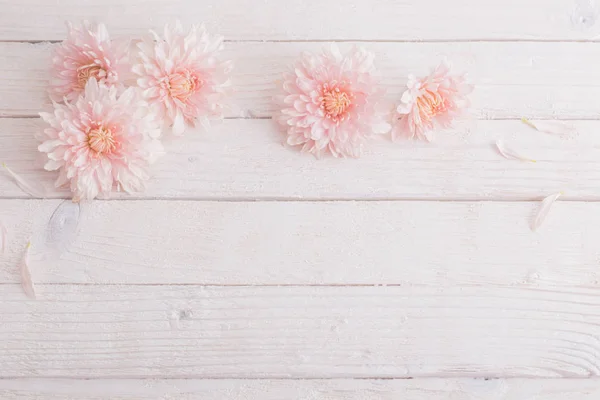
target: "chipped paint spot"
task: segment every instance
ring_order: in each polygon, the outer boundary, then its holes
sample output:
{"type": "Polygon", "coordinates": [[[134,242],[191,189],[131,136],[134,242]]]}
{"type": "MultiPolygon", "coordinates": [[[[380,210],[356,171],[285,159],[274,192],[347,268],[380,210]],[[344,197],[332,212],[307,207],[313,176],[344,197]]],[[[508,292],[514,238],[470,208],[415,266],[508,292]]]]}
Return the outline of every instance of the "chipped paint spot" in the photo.
{"type": "Polygon", "coordinates": [[[182,320],[188,320],[192,318],[193,316],[193,311],[190,309],[184,309],[179,312],[179,319],[182,320]]]}
{"type": "Polygon", "coordinates": [[[595,26],[598,19],[599,11],[597,6],[594,0],[578,0],[573,11],[571,15],[571,21],[574,28],[581,30],[588,30],[595,26]]]}
{"type": "Polygon", "coordinates": [[[77,236],[80,214],[80,204],[69,201],[63,201],[57,208],[51,216],[47,227],[46,246],[51,252],[56,252],[60,255],[68,251],[74,242],[77,236]]]}

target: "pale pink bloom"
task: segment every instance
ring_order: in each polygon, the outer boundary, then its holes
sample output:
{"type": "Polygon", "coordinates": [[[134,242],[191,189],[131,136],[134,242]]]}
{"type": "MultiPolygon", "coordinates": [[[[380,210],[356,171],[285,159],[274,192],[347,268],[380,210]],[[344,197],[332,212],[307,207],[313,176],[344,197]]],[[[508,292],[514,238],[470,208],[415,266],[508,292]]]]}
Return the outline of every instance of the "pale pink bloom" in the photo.
{"type": "Polygon", "coordinates": [[[123,77],[130,70],[127,41],[111,42],[107,29],[103,24],[91,24],[85,21],[79,26],[74,26],[68,23],[68,35],[67,39],[55,47],[52,62],[52,77],[49,88],[49,94],[54,101],[74,101],[83,91],[88,79],[93,78],[102,83],[109,85],[117,85],[122,83],[123,77]]]}
{"type": "Polygon", "coordinates": [[[164,29],[164,39],[152,31],[153,39],[147,38],[138,44],[140,51],[140,63],[134,66],[133,70],[138,76],[138,85],[142,88],[144,97],[157,115],[159,121],[172,126],[172,134],[182,135],[186,126],[193,126],[198,122],[207,129],[210,119],[223,118],[223,102],[227,94],[227,89],[230,85],[229,76],[232,66],[231,61],[221,61],[219,57],[223,47],[223,37],[209,35],[202,26],[194,26],[186,33],[178,21],[173,28],[167,24],[164,29]]]}
{"type": "Polygon", "coordinates": [[[397,108],[396,120],[392,129],[392,137],[395,139],[401,137],[416,138],[431,141],[430,132],[435,129],[451,127],[454,119],[460,115],[470,104],[466,96],[474,89],[467,83],[464,75],[453,76],[449,74],[449,66],[443,61],[428,77],[420,78],[409,76],[407,85],[408,89],[403,93],[400,104],[397,108]]]}
{"type": "Polygon", "coordinates": [[[391,127],[384,120],[385,111],[381,108],[381,102],[384,92],[378,87],[375,76],[374,55],[362,48],[354,48],[343,56],[335,45],[329,49],[325,49],[319,54],[304,53],[289,72],[284,74],[283,89],[284,95],[276,98],[282,107],[279,114],[273,118],[286,128],[288,145],[302,145],[302,151],[310,152],[318,157],[328,152],[337,157],[359,157],[366,142],[375,135],[388,132],[391,127]]]}
{"type": "Polygon", "coordinates": [[[149,166],[162,152],[162,146],[158,138],[160,131],[156,125],[144,102],[140,100],[134,88],[130,88],[118,95],[118,89],[98,83],[95,78],[91,78],[86,85],[84,92],[74,103],[55,104],[54,113],[40,113],[41,117],[51,126],[38,136],[43,141],[38,150],[47,154],[48,160],[44,168],[49,171],[59,170],[59,176],[55,186],[60,187],[70,183],[74,201],[94,199],[97,195],[107,196],[115,186],[129,193],[142,192],[149,177],[149,166]]]}

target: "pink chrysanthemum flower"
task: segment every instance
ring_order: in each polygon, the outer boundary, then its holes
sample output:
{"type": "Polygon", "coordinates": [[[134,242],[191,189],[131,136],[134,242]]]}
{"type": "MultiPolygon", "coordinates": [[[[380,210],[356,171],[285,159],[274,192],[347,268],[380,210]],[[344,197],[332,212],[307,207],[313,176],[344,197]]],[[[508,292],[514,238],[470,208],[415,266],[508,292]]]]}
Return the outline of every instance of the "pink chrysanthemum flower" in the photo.
{"type": "Polygon", "coordinates": [[[148,167],[162,152],[162,146],[158,138],[160,132],[143,101],[139,100],[135,88],[129,88],[119,95],[117,88],[98,83],[94,78],[90,78],[84,89],[84,93],[73,103],[55,104],[54,113],[40,113],[41,117],[51,126],[38,136],[42,143],[38,148],[41,152],[47,153],[48,160],[44,168],[50,171],[59,170],[59,176],[56,182],[56,188],[70,183],[74,201],[95,199],[98,195],[107,196],[115,186],[129,193],[140,192],[145,189],[145,181],[149,179],[148,167]]]}
{"type": "Polygon", "coordinates": [[[403,93],[400,104],[397,108],[396,120],[392,130],[392,137],[395,139],[402,136],[410,138],[416,137],[428,141],[432,140],[428,132],[437,128],[449,128],[456,117],[460,116],[470,103],[466,96],[473,91],[473,86],[466,83],[465,75],[455,76],[449,75],[449,66],[443,61],[427,78],[416,78],[410,74],[407,85],[408,89],[403,93]]]}
{"type": "Polygon", "coordinates": [[[281,111],[274,119],[286,128],[288,145],[302,145],[302,151],[309,152],[319,157],[328,152],[337,157],[359,157],[366,142],[376,134],[386,133],[391,128],[383,119],[385,113],[380,109],[383,91],[379,89],[375,78],[374,55],[361,48],[354,48],[343,56],[335,45],[317,55],[306,53],[297,61],[292,71],[284,75],[283,90],[286,94],[277,98],[282,107],[281,111]]]}
{"type": "Polygon", "coordinates": [[[68,39],[56,46],[52,60],[52,77],[49,88],[49,93],[52,99],[59,102],[64,100],[73,101],[82,93],[87,82],[92,77],[102,83],[109,85],[115,85],[120,83],[124,76],[130,69],[127,48],[129,43],[125,40],[119,43],[111,42],[107,29],[103,24],[92,24],[84,22],[79,26],[68,25],[68,39]]]}
{"type": "Polygon", "coordinates": [[[141,51],[140,56],[141,63],[134,66],[133,71],[139,76],[138,85],[142,88],[145,98],[157,115],[158,120],[172,126],[172,134],[181,135],[187,126],[194,125],[198,122],[204,127],[208,127],[209,119],[222,118],[223,110],[223,101],[227,93],[226,88],[230,85],[228,76],[232,68],[231,61],[220,61],[219,56],[223,48],[223,37],[208,35],[203,26],[193,26],[187,34],[184,30],[178,21],[173,28],[167,24],[164,29],[164,39],[153,32],[154,40],[147,38],[138,45],[141,51]]]}

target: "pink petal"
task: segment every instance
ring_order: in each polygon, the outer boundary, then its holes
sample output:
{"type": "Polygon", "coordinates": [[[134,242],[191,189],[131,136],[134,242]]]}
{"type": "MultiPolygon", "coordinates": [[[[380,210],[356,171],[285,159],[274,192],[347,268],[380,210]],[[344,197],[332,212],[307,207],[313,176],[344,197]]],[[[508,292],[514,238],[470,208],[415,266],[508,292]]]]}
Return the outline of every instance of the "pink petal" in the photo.
{"type": "Polygon", "coordinates": [[[535,231],[541,226],[547,216],[548,212],[549,212],[551,207],[556,200],[564,193],[559,191],[558,193],[548,196],[543,199],[540,209],[533,223],[532,230],[535,231]]]}
{"type": "Polygon", "coordinates": [[[21,281],[22,287],[27,296],[33,299],[36,299],[35,288],[32,279],[29,267],[29,254],[31,246],[31,242],[29,242],[26,247],[26,249],[22,259],[20,263],[21,281]]]}
{"type": "Polygon", "coordinates": [[[177,136],[181,136],[183,133],[185,129],[185,124],[183,114],[179,111],[178,111],[174,119],[172,129],[173,134],[177,136]]]}
{"type": "Polygon", "coordinates": [[[502,156],[508,159],[511,159],[535,163],[536,160],[522,155],[517,151],[511,148],[505,146],[502,140],[497,140],[495,144],[498,151],[502,156]]]}
{"type": "Polygon", "coordinates": [[[33,197],[40,198],[45,198],[46,196],[45,191],[34,186],[29,183],[20,176],[15,173],[4,163],[1,164],[13,178],[19,187],[25,192],[33,197]]]}

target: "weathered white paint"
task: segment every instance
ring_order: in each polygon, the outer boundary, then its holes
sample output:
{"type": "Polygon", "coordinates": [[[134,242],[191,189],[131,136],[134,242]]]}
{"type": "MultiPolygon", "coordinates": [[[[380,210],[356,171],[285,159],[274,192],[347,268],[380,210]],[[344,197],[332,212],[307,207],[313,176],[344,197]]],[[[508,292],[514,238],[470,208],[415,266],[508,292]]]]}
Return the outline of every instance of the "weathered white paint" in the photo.
{"type": "Polygon", "coordinates": [[[588,0],[485,0],[454,0],[450,2],[435,0],[397,0],[374,4],[371,0],[355,0],[348,2],[309,0],[264,0],[259,3],[249,0],[198,1],[194,0],[110,0],[96,1],[62,0],[58,2],[48,2],[44,0],[1,0],[0,40],[54,40],[64,38],[64,21],[86,19],[105,21],[111,31],[121,34],[140,34],[150,28],[161,28],[164,23],[178,19],[186,23],[205,23],[212,29],[233,40],[304,40],[308,39],[369,40],[445,40],[484,39],[587,40],[595,38],[600,32],[597,7],[588,0]]]}
{"type": "MultiPolygon", "coordinates": [[[[202,21],[228,39],[225,55],[237,64],[232,80],[236,90],[225,122],[208,133],[193,131],[178,141],[165,143],[170,153],[156,166],[155,175],[139,201],[96,202],[79,206],[58,200],[29,200],[4,173],[0,173],[0,218],[10,231],[9,253],[0,257],[0,399],[153,399],[254,400],[380,399],[592,400],[600,395],[598,255],[600,180],[598,39],[600,8],[592,0],[487,0],[352,2],[321,1],[67,0],[0,0],[0,117],[31,117],[50,105],[44,92],[51,44],[27,42],[64,39],[64,20],[88,19],[106,22],[111,33],[137,35],[177,18],[186,23],[202,21]],[[302,50],[314,51],[334,40],[347,49],[357,41],[375,52],[390,102],[397,102],[408,73],[424,74],[445,56],[475,84],[472,117],[431,144],[380,140],[359,160],[317,160],[281,146],[282,134],[267,118],[273,114],[277,80],[302,50]],[[517,121],[520,117],[573,120],[580,134],[566,140],[538,133],[517,121]],[[16,263],[29,238],[34,242],[31,263],[41,300],[28,302],[19,287],[16,263]],[[528,229],[539,203],[505,200],[537,200],[559,190],[566,191],[538,233],[528,229]],[[535,164],[504,160],[492,148],[497,138],[540,161],[535,164]],[[202,380],[210,378],[349,378],[421,377],[426,379],[402,380],[202,380]],[[247,202],[251,200],[317,200],[312,202],[247,202]],[[470,377],[532,378],[481,380],[470,377]]],[[[50,198],[67,196],[51,188],[53,175],[42,171],[32,135],[43,126],[36,118],[0,118],[0,159],[33,182],[47,186],[50,198]]]]}
{"type": "MultiPolygon", "coordinates": [[[[340,49],[345,50],[355,45],[363,46],[376,53],[376,63],[381,73],[381,84],[387,91],[389,104],[398,103],[405,86],[408,74],[426,75],[445,58],[451,62],[456,72],[468,72],[470,81],[477,86],[472,95],[473,115],[480,119],[531,118],[587,119],[600,117],[596,101],[600,94],[600,77],[597,73],[596,56],[600,51],[600,43],[467,42],[463,43],[340,43],[340,49]]],[[[234,61],[236,67],[232,74],[234,92],[229,101],[228,117],[270,117],[276,110],[272,97],[279,93],[277,83],[303,51],[317,52],[330,43],[300,42],[272,42],[260,43],[227,43],[223,57],[234,61]]],[[[51,107],[46,91],[49,74],[49,63],[52,44],[0,43],[0,116],[31,116],[51,107]]]]}
{"type": "Polygon", "coordinates": [[[38,300],[27,300],[18,284],[4,284],[0,293],[0,303],[5,307],[0,328],[0,377],[174,377],[221,378],[410,377],[563,377],[578,378],[595,377],[600,374],[598,327],[600,323],[600,289],[593,287],[574,287],[547,285],[517,287],[486,285],[459,285],[448,287],[420,285],[392,286],[260,286],[256,287],[176,285],[37,285],[38,300]]]}
{"type": "MultiPolygon", "coordinates": [[[[519,121],[475,121],[463,124],[448,132],[440,132],[433,144],[413,141],[392,142],[383,138],[375,142],[361,159],[337,159],[330,157],[318,160],[309,154],[300,154],[297,149],[282,146],[283,134],[271,120],[226,120],[210,132],[190,131],[184,138],[166,141],[167,155],[153,168],[147,191],[135,198],[156,198],[233,200],[274,199],[395,199],[459,200],[468,199],[497,200],[537,200],[561,190],[566,193],[562,199],[581,200],[600,200],[600,121],[574,121],[580,133],[576,138],[563,139],[538,132],[519,121]],[[496,152],[494,142],[501,137],[505,143],[538,160],[534,163],[507,160],[496,152]]],[[[47,189],[50,197],[69,197],[67,192],[53,190],[56,173],[43,171],[43,157],[33,149],[38,145],[32,135],[44,127],[38,119],[0,119],[0,159],[32,182],[38,183],[47,189]]],[[[0,198],[28,197],[0,168],[0,198]]]]}
{"type": "Polygon", "coordinates": [[[595,287],[600,279],[598,237],[600,233],[600,203],[559,202],[555,204],[543,226],[535,234],[529,227],[539,207],[539,202],[296,202],[240,202],[123,201],[97,202],[80,206],[69,201],[1,200],[0,217],[11,233],[8,256],[0,261],[0,283],[19,283],[16,266],[27,239],[32,241],[31,266],[36,283],[119,284],[209,284],[232,285],[367,284],[424,285],[432,287],[447,287],[457,285],[532,287],[595,287]]]}
{"type": "Polygon", "coordinates": [[[427,379],[393,380],[336,379],[324,380],[233,380],[229,379],[215,380],[185,379],[160,380],[108,379],[94,380],[56,379],[10,379],[0,381],[0,398],[12,400],[151,400],[310,400],[316,399],[337,400],[449,400],[472,400],[476,399],[495,400],[595,400],[600,396],[600,381],[596,379],[583,380],[579,379],[550,380],[546,379],[490,379],[427,379]]]}

